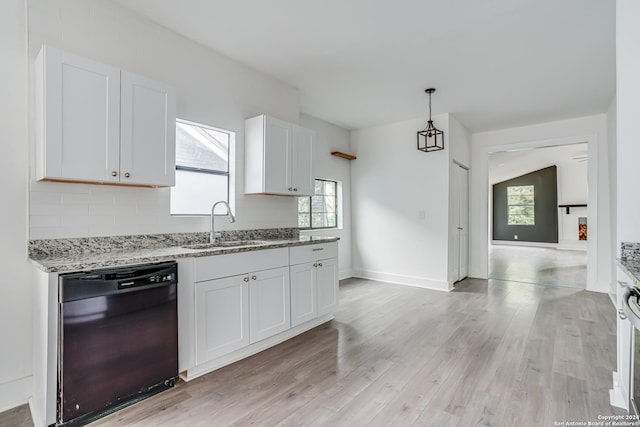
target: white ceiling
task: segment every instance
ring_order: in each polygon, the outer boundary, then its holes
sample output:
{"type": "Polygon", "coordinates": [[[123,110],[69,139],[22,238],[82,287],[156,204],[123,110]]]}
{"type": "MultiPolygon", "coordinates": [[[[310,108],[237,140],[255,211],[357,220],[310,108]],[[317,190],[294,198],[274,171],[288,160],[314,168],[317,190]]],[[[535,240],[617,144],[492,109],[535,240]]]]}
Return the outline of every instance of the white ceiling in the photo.
{"type": "Polygon", "coordinates": [[[347,128],[353,129],[422,117],[426,120],[428,99],[423,90],[432,86],[438,88],[433,98],[433,114],[452,112],[471,131],[498,129],[605,112],[615,93],[615,2],[610,0],[332,0],[313,1],[293,0],[250,1],[194,0],[114,0],[154,21],[227,56],[298,88],[303,112],[347,128]]]}
{"type": "Polygon", "coordinates": [[[494,153],[489,156],[488,171],[490,184],[494,184],[554,165],[560,165],[572,163],[586,164],[588,153],[588,146],[586,142],[584,143],[547,147],[532,149],[508,151],[494,153]]]}

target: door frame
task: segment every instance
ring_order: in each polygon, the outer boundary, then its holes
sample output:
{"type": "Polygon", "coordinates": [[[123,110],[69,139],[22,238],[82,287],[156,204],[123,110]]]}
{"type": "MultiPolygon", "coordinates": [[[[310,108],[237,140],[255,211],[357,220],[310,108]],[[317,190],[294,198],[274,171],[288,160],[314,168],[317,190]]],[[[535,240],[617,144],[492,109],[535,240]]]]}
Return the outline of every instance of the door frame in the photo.
{"type": "Polygon", "coordinates": [[[598,219],[597,215],[598,199],[598,134],[588,134],[588,135],[536,140],[487,146],[475,147],[478,151],[476,156],[477,160],[472,171],[471,182],[483,183],[477,187],[475,192],[470,192],[471,205],[479,208],[473,213],[479,216],[478,227],[472,231],[470,238],[470,252],[476,260],[470,263],[474,270],[470,276],[487,279],[489,258],[488,249],[491,241],[490,230],[490,210],[489,201],[490,187],[488,173],[488,160],[491,153],[502,151],[510,151],[582,143],[586,142],[588,147],[588,200],[587,215],[589,223],[589,238],[587,242],[587,290],[598,290],[597,277],[598,219]]]}

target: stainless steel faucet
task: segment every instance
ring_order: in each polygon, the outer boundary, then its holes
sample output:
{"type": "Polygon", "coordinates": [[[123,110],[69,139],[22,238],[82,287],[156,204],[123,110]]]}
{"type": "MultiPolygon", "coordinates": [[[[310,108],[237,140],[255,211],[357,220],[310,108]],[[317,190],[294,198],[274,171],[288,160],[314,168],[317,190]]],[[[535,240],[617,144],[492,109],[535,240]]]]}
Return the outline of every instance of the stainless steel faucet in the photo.
{"type": "Polygon", "coordinates": [[[227,209],[227,214],[230,223],[235,223],[235,218],[231,211],[229,204],[225,201],[219,201],[214,203],[211,209],[211,216],[210,239],[210,243],[215,243],[219,240],[220,234],[215,232],[215,226],[214,228],[215,223],[214,218],[215,220],[215,209],[218,204],[223,204],[227,209]]]}

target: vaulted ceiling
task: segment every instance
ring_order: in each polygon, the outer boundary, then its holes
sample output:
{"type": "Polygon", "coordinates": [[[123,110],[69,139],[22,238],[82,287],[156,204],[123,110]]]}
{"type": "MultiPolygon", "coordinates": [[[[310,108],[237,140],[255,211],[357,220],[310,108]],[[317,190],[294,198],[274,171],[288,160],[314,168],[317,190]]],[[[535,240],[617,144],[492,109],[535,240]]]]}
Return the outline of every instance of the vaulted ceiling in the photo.
{"type": "Polygon", "coordinates": [[[298,88],[302,111],[349,129],[353,129],[426,116],[428,99],[423,90],[432,86],[438,88],[433,98],[433,114],[452,112],[471,131],[491,130],[605,112],[615,93],[615,2],[607,0],[332,0],[313,1],[291,0],[179,0],[113,0],[156,22],[231,58],[298,88]]]}

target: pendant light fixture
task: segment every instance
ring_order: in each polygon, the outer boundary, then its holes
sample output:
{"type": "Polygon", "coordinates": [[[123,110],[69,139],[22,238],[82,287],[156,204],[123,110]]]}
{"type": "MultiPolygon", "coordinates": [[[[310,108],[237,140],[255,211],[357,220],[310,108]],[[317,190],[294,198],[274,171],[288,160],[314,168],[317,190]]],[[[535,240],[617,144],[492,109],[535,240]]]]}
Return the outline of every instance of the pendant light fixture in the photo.
{"type": "Polygon", "coordinates": [[[443,131],[436,129],[431,118],[431,95],[435,92],[436,88],[429,88],[424,91],[429,95],[429,119],[425,129],[417,132],[417,146],[418,150],[426,152],[442,150],[444,149],[444,135],[443,131]]]}

